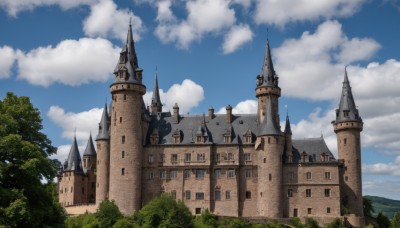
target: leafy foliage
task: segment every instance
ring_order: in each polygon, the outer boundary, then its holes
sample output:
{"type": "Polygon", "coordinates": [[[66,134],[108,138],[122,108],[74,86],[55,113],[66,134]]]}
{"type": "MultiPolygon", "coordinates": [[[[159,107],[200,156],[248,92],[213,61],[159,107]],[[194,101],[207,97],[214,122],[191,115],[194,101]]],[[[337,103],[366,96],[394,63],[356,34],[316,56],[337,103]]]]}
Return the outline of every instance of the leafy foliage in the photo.
{"type": "Polygon", "coordinates": [[[378,223],[380,228],[389,228],[390,226],[390,220],[381,212],[377,215],[376,219],[377,223],[378,223]]]}
{"type": "Polygon", "coordinates": [[[51,160],[47,157],[55,153],[56,148],[52,146],[50,141],[45,134],[41,133],[42,125],[39,111],[30,102],[29,97],[18,97],[11,93],[7,93],[6,98],[0,102],[0,224],[10,227],[44,227],[48,226],[55,227],[62,226],[65,218],[63,209],[57,202],[54,185],[52,185],[52,181],[56,174],[56,170],[60,163],[54,160],[51,160]],[[50,184],[45,184],[41,181],[46,181],[50,184]]]}
{"type": "Polygon", "coordinates": [[[305,227],[308,228],[319,228],[318,222],[312,218],[308,217],[307,219],[306,217],[305,223],[305,227]]]}
{"type": "Polygon", "coordinates": [[[396,212],[392,220],[391,221],[391,227],[393,228],[400,227],[400,212],[396,212]]]}
{"type": "Polygon", "coordinates": [[[135,214],[135,218],[138,224],[142,227],[193,227],[193,221],[192,216],[188,208],[184,204],[183,202],[179,201],[178,202],[170,196],[166,194],[162,194],[161,196],[154,199],[145,206],[137,213],[135,214]]]}
{"type": "Polygon", "coordinates": [[[372,214],[374,211],[375,213],[374,207],[373,207],[371,199],[367,198],[368,197],[363,197],[363,208],[364,216],[369,217],[373,217],[372,214]]]}
{"type": "Polygon", "coordinates": [[[328,223],[326,227],[329,228],[339,228],[343,227],[342,221],[338,218],[336,219],[330,223],[329,224],[328,223]]]}
{"type": "Polygon", "coordinates": [[[96,214],[96,218],[97,218],[99,222],[101,227],[112,227],[117,221],[123,217],[122,213],[120,212],[118,207],[114,202],[114,201],[105,200],[100,203],[98,210],[96,214]]]}
{"type": "Polygon", "coordinates": [[[291,225],[297,228],[301,228],[303,227],[303,223],[302,225],[300,218],[296,217],[294,217],[290,219],[290,225],[291,225]]]}

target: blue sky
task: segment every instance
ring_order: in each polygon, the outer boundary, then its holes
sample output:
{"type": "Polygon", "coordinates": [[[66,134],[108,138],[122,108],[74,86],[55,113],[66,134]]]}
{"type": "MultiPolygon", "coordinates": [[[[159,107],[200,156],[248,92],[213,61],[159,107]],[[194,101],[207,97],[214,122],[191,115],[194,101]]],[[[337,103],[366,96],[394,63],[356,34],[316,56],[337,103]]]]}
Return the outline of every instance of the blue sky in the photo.
{"type": "Polygon", "coordinates": [[[76,0],[72,1],[52,0],[0,0],[0,98],[4,97],[8,90],[20,96],[29,96],[34,105],[41,111],[45,132],[58,148],[57,158],[64,160],[69,151],[75,129],[82,152],[90,133],[97,135],[97,126],[104,104],[110,97],[108,90],[121,46],[125,39],[130,18],[132,24],[140,66],[144,69],[144,83],[148,89],[144,99],[148,103],[153,90],[156,67],[165,111],[169,111],[176,101],[182,113],[203,114],[212,105],[216,111],[224,113],[224,107],[230,104],[234,109],[234,113],[254,113],[256,108],[254,92],[256,75],[260,72],[265,50],[267,30],[276,72],[279,76],[282,93],[280,100],[280,114],[283,121],[287,109],[290,116],[294,138],[320,137],[322,133],[330,149],[336,154],[336,138],[330,123],[334,118],[334,109],[338,106],[345,66],[348,72],[356,103],[364,120],[364,129],[362,136],[363,194],[382,196],[400,200],[400,106],[400,56],[400,2],[396,0],[342,0],[320,1],[304,0],[300,1],[244,0],[128,0],[124,1],[100,0],[76,0]]]}

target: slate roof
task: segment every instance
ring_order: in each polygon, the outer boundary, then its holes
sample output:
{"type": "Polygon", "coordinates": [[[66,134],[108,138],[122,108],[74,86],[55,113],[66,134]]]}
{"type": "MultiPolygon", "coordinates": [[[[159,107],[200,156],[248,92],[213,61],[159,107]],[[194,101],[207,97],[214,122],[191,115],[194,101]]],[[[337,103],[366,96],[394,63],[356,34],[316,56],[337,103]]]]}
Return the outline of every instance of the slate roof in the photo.
{"type": "Polygon", "coordinates": [[[91,134],[90,134],[87,144],[86,148],[83,154],[83,156],[95,156],[97,155],[94,146],[91,134]]]}
{"type": "Polygon", "coordinates": [[[321,162],[321,155],[324,153],[330,157],[330,161],[335,161],[335,158],[327,146],[323,137],[322,137],[317,138],[297,139],[292,140],[292,145],[293,161],[294,163],[298,163],[301,159],[301,153],[306,152],[308,156],[310,162],[321,162]]]}
{"type": "Polygon", "coordinates": [[[254,114],[244,115],[246,114],[238,115],[232,115],[232,123],[227,123],[227,119],[225,114],[215,114],[213,119],[200,115],[180,116],[179,124],[174,124],[171,114],[168,112],[153,115],[149,126],[148,135],[148,143],[150,135],[154,130],[156,128],[158,132],[160,140],[160,144],[173,144],[173,139],[172,134],[178,130],[181,132],[182,138],[181,144],[190,144],[195,142],[196,138],[196,133],[207,134],[208,139],[208,143],[224,144],[224,136],[229,130],[232,139],[231,143],[242,143],[244,134],[250,130],[253,135],[253,143],[255,140],[255,133],[257,132],[258,126],[257,116],[254,114]]]}
{"type": "Polygon", "coordinates": [[[261,72],[257,77],[258,82],[257,85],[259,87],[266,86],[270,86],[277,87],[278,85],[278,78],[274,69],[272,60],[272,56],[270,50],[269,41],[267,38],[266,46],[266,50],[263,64],[261,72]]]}
{"type": "Polygon", "coordinates": [[[107,140],[110,138],[109,135],[108,117],[109,117],[107,108],[107,104],[105,104],[104,107],[102,116],[99,124],[99,128],[98,135],[97,134],[96,140],[107,140]]]}
{"type": "Polygon", "coordinates": [[[68,171],[83,172],[83,170],[81,166],[81,159],[79,151],[77,144],[76,137],[74,137],[74,141],[72,145],[67,159],[64,163],[64,171],[68,171]]]}
{"type": "Polygon", "coordinates": [[[155,81],[152,97],[151,102],[152,106],[153,104],[159,107],[163,106],[162,105],[159,93],[158,80],[157,73],[156,73],[155,77],[155,81]]]}
{"type": "Polygon", "coordinates": [[[280,129],[277,125],[275,117],[272,114],[272,107],[270,96],[269,99],[267,108],[267,112],[260,127],[258,136],[267,135],[282,135],[282,133],[280,129]]]}
{"type": "Polygon", "coordinates": [[[355,104],[349,80],[348,79],[347,71],[345,68],[345,72],[342,91],[339,107],[336,111],[336,118],[335,122],[340,122],[353,121],[362,122],[362,120],[360,116],[359,117],[359,112],[355,104]]]}

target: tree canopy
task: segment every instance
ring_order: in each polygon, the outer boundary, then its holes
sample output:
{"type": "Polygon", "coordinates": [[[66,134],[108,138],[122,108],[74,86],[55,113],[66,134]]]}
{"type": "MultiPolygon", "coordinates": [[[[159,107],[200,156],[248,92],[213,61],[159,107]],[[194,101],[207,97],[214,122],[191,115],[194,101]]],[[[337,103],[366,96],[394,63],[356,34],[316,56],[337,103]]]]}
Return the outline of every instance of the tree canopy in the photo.
{"type": "Polygon", "coordinates": [[[0,103],[0,225],[4,225],[8,227],[45,227],[47,226],[56,227],[64,222],[64,213],[62,207],[56,202],[55,195],[55,188],[52,182],[56,175],[56,169],[60,162],[47,158],[56,152],[56,148],[51,145],[51,142],[47,136],[41,132],[43,128],[39,110],[32,105],[28,97],[18,97],[11,93],[7,93],[7,95],[0,103]]]}

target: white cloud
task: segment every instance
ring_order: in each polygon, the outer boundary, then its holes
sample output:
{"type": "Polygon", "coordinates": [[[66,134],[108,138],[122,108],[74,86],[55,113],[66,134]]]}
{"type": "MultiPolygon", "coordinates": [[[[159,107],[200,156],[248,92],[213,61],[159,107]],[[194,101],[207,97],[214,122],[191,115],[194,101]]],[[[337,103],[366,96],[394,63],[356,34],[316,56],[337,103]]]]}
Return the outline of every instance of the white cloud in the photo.
{"type": "Polygon", "coordinates": [[[356,0],[352,1],[344,0],[331,0],[325,1],[303,0],[291,1],[293,0],[256,0],[256,6],[254,18],[257,24],[265,23],[272,24],[281,27],[290,22],[303,21],[311,21],[323,18],[328,19],[336,17],[347,17],[352,15],[358,11],[360,7],[366,0],[356,0]]]}
{"type": "Polygon", "coordinates": [[[90,110],[77,113],[71,112],[65,112],[65,110],[58,106],[51,106],[48,112],[47,111],[47,116],[57,125],[62,128],[62,136],[63,138],[72,140],[76,133],[76,138],[79,144],[85,144],[89,137],[90,132],[92,133],[92,137],[95,138],[98,132],[98,124],[100,121],[103,110],[104,109],[94,108],[90,110]]]}
{"type": "Polygon", "coordinates": [[[233,25],[236,21],[235,12],[230,6],[230,1],[218,0],[195,0],[186,2],[186,10],[188,17],[184,20],[179,22],[173,14],[171,8],[171,1],[160,1],[156,4],[158,9],[157,21],[159,23],[155,31],[155,35],[163,42],[170,43],[175,43],[180,48],[187,49],[192,42],[201,39],[206,34],[216,34],[233,25]]]}
{"type": "MultiPolygon", "coordinates": [[[[257,110],[258,104],[256,100],[247,100],[239,102],[235,107],[232,108],[232,113],[235,114],[252,114],[257,113],[257,110]]],[[[225,114],[226,112],[226,107],[221,107],[217,112],[217,114],[225,114]]]]}
{"type": "Polygon", "coordinates": [[[56,5],[60,7],[61,9],[66,10],[83,5],[90,5],[100,0],[3,0],[1,1],[0,2],[0,7],[5,9],[7,13],[11,16],[16,17],[19,12],[23,11],[32,10],[37,7],[48,6],[56,5]]]}
{"type": "Polygon", "coordinates": [[[64,40],[54,47],[50,46],[45,47],[41,47],[31,50],[27,53],[21,54],[18,58],[19,79],[27,80],[30,84],[44,86],[46,87],[53,83],[59,83],[67,85],[75,86],[91,82],[103,82],[110,78],[118,58],[120,48],[115,46],[107,40],[99,38],[95,39],[87,38],[83,38],[78,40],[64,40]]]}
{"type": "Polygon", "coordinates": [[[400,183],[398,179],[399,178],[381,178],[377,179],[376,177],[370,180],[364,180],[366,179],[363,175],[363,184],[362,182],[363,190],[363,195],[375,195],[388,198],[391,199],[400,200],[400,194],[399,196],[398,191],[400,188],[400,183]]]}
{"type": "Polygon", "coordinates": [[[127,9],[117,9],[117,5],[111,0],[104,0],[92,5],[91,6],[91,11],[89,16],[84,20],[83,25],[83,29],[85,34],[89,36],[94,37],[100,36],[101,37],[116,38],[125,41],[128,27],[130,21],[131,21],[133,37],[137,42],[140,38],[140,34],[143,30],[143,24],[140,18],[138,17],[132,12],[127,9]]]}
{"type": "Polygon", "coordinates": [[[222,46],[224,54],[228,54],[233,52],[235,51],[246,43],[252,40],[254,34],[253,33],[248,25],[238,25],[232,27],[229,32],[225,35],[224,40],[223,46],[222,46]]]}
{"type": "Polygon", "coordinates": [[[388,164],[383,163],[367,164],[363,164],[362,169],[363,174],[370,174],[387,175],[400,176],[400,156],[397,156],[394,162],[386,163],[388,164]]]}
{"type": "Polygon", "coordinates": [[[8,46],[2,46],[4,47],[0,47],[0,57],[1,61],[0,62],[0,79],[7,78],[10,76],[11,70],[12,67],[17,57],[17,51],[14,51],[13,48],[12,48],[8,46]]]}
{"type": "MultiPolygon", "coordinates": [[[[177,103],[179,107],[179,111],[181,114],[185,114],[193,108],[198,106],[200,102],[204,99],[204,89],[199,85],[189,79],[185,79],[181,84],[175,84],[170,87],[166,93],[161,89],[159,90],[161,101],[163,104],[163,111],[171,111],[172,113],[173,106],[177,103]]],[[[146,106],[151,104],[151,98],[154,91],[148,91],[144,96],[144,101],[146,106]]]]}
{"type": "Polygon", "coordinates": [[[338,61],[340,62],[349,63],[360,60],[364,60],[369,58],[373,56],[380,47],[380,46],[375,40],[367,38],[363,39],[358,38],[354,38],[350,40],[349,41],[342,44],[341,51],[338,56],[338,61]]]}

